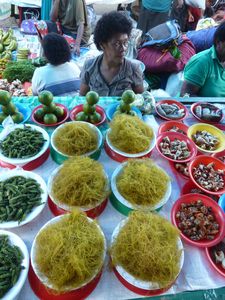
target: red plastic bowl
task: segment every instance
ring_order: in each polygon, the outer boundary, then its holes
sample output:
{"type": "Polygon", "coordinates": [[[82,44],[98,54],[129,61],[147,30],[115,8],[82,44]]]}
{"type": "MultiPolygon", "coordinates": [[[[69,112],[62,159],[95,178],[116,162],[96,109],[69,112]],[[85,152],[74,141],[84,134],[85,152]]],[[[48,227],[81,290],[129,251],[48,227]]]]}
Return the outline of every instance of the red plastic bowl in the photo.
{"type": "Polygon", "coordinates": [[[56,103],[55,102],[56,106],[63,108],[64,112],[64,114],[62,118],[59,119],[61,120],[56,123],[52,124],[45,124],[44,122],[38,121],[35,119],[35,112],[39,109],[43,107],[43,105],[40,105],[35,108],[32,112],[32,113],[31,117],[33,122],[41,126],[50,127],[52,127],[57,126],[62,124],[68,119],[69,115],[69,111],[66,106],[63,105],[58,103],[56,103]]]}
{"type": "MultiPolygon", "coordinates": [[[[195,189],[199,187],[196,187],[195,183],[193,183],[190,179],[189,181],[185,183],[181,191],[181,195],[190,194],[192,189],[195,189]]],[[[217,195],[208,195],[204,193],[206,192],[202,191],[202,194],[198,192],[197,193],[209,196],[210,197],[217,202],[218,202],[219,198],[219,196],[217,195]]]]}
{"type": "Polygon", "coordinates": [[[205,251],[206,251],[206,255],[209,261],[212,266],[218,273],[224,277],[225,277],[225,269],[220,265],[222,264],[216,264],[214,260],[213,259],[211,251],[212,251],[212,248],[206,248],[205,251]]]}
{"type": "MultiPolygon", "coordinates": [[[[100,114],[102,119],[101,120],[100,122],[94,124],[95,126],[99,126],[103,124],[106,120],[106,115],[104,109],[100,106],[96,105],[96,112],[100,114]]],[[[76,106],[71,110],[70,115],[70,119],[73,121],[77,121],[75,120],[77,113],[78,115],[78,113],[83,111],[83,104],[81,104],[76,106]]]]}
{"type": "MultiPolygon", "coordinates": [[[[195,183],[194,184],[206,193],[214,195],[220,195],[225,193],[225,187],[216,192],[210,191],[206,189],[196,182],[196,181],[193,176],[193,168],[198,167],[200,163],[206,165],[207,165],[213,162],[214,164],[214,169],[217,170],[219,169],[224,171],[224,173],[225,173],[225,165],[223,162],[216,158],[211,156],[201,155],[196,157],[191,161],[191,162],[189,166],[189,172],[191,180],[195,183]]],[[[225,181],[225,174],[223,175],[224,183],[225,181]]]]}
{"type": "Polygon", "coordinates": [[[159,153],[166,159],[172,162],[176,162],[181,163],[187,162],[193,159],[197,154],[197,148],[193,141],[191,140],[186,136],[180,133],[174,132],[162,132],[158,137],[156,143],[156,147],[159,153]],[[175,141],[173,140],[177,139],[181,141],[185,141],[191,153],[189,157],[183,160],[176,160],[168,157],[164,155],[161,151],[160,146],[159,146],[163,138],[166,138],[164,137],[169,137],[171,141],[175,141]]]}
{"type": "Polygon", "coordinates": [[[178,127],[180,129],[185,132],[185,136],[186,134],[187,136],[188,126],[181,122],[177,121],[169,121],[167,122],[161,123],[161,125],[159,127],[158,131],[158,135],[164,132],[169,132],[170,129],[174,126],[178,127]]]}
{"type": "MultiPolygon", "coordinates": [[[[220,160],[221,159],[219,158],[224,156],[225,158],[225,150],[222,151],[217,153],[213,153],[212,156],[212,157],[216,158],[220,160]]],[[[225,164],[225,159],[223,163],[225,164]]]]}
{"type": "Polygon", "coordinates": [[[169,163],[170,163],[171,168],[174,174],[175,173],[176,173],[184,179],[187,180],[191,179],[190,178],[190,177],[185,175],[181,172],[176,169],[175,165],[176,163],[170,161],[169,163]]]}
{"type": "Polygon", "coordinates": [[[182,196],[174,203],[174,204],[171,211],[171,219],[173,224],[178,228],[178,222],[176,218],[176,215],[182,203],[190,203],[194,201],[201,200],[202,200],[203,204],[207,206],[210,206],[218,224],[219,224],[220,228],[219,233],[217,233],[217,234],[213,240],[206,240],[194,241],[189,238],[180,231],[180,234],[183,240],[187,242],[189,244],[193,246],[201,247],[201,248],[214,246],[215,245],[219,243],[224,238],[225,230],[224,214],[223,211],[217,203],[209,197],[204,195],[198,194],[187,194],[182,196]]]}
{"type": "Polygon", "coordinates": [[[216,124],[220,123],[223,118],[223,117],[224,116],[222,112],[222,116],[219,122],[207,121],[209,120],[202,119],[195,114],[195,108],[200,105],[205,104],[209,104],[211,103],[203,102],[196,102],[198,103],[194,103],[192,104],[190,110],[191,108],[191,112],[194,117],[201,122],[211,124],[216,124]]]}
{"type": "Polygon", "coordinates": [[[188,114],[188,110],[187,109],[184,105],[179,102],[175,100],[162,100],[158,102],[157,101],[155,108],[157,114],[163,119],[171,121],[171,120],[176,121],[180,121],[184,119],[185,119],[188,114]],[[162,115],[158,110],[158,106],[162,104],[166,104],[164,103],[171,104],[176,104],[180,109],[184,109],[184,116],[180,118],[175,119],[167,118],[167,117],[162,115]]]}

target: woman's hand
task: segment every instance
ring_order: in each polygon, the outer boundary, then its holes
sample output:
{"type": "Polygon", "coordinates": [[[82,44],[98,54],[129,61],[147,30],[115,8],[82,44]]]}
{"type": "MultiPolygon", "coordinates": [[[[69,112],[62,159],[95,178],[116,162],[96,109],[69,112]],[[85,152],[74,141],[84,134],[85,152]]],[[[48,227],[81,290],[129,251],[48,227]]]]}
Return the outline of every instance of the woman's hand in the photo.
{"type": "Polygon", "coordinates": [[[73,50],[75,54],[75,55],[80,56],[80,45],[76,44],[75,45],[73,50]]]}

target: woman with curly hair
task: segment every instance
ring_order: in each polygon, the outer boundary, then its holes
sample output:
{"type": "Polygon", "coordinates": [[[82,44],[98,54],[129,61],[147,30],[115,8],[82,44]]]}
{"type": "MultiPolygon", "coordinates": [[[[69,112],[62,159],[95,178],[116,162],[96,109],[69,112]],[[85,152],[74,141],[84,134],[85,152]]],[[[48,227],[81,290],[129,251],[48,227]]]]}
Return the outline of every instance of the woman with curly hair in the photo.
{"type": "Polygon", "coordinates": [[[33,95],[38,95],[41,91],[46,90],[50,91],[56,96],[65,96],[69,95],[71,96],[79,94],[80,82],[80,71],[78,67],[75,63],[71,62],[71,55],[70,48],[67,42],[64,37],[58,34],[54,33],[49,33],[43,38],[42,43],[41,41],[44,54],[48,62],[47,66],[40,67],[35,70],[32,80],[32,89],[33,95]]]}
{"type": "Polygon", "coordinates": [[[85,95],[90,90],[94,90],[101,96],[121,96],[124,90],[131,89],[136,93],[141,93],[144,91],[143,84],[143,75],[139,64],[125,58],[125,56],[128,46],[129,38],[132,28],[132,22],[121,12],[109,12],[111,13],[104,14],[98,22],[94,32],[94,41],[98,50],[103,51],[103,53],[97,57],[86,62],[81,73],[81,80],[80,95],[85,95]]]}

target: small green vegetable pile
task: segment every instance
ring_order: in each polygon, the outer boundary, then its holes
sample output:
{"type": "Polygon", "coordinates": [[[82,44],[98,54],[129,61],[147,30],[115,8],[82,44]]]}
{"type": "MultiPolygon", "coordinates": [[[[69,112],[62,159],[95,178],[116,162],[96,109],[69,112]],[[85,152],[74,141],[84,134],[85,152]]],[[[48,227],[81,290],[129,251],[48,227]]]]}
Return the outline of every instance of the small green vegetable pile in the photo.
{"type": "Polygon", "coordinates": [[[45,90],[47,91],[42,91],[38,96],[38,98],[39,102],[43,104],[42,107],[37,110],[36,111],[34,115],[35,119],[40,122],[44,122],[46,124],[54,124],[60,121],[61,121],[64,116],[64,109],[61,107],[56,105],[53,101],[53,94],[49,91],[45,90]]]}
{"type": "Polygon", "coordinates": [[[0,102],[2,110],[2,111],[0,114],[0,124],[10,115],[15,123],[19,123],[23,121],[24,118],[22,113],[20,113],[15,105],[12,101],[12,100],[11,96],[9,92],[4,90],[0,90],[0,102]]]}
{"type": "Polygon", "coordinates": [[[11,82],[17,79],[21,81],[23,83],[29,81],[27,82],[31,82],[32,77],[35,70],[35,66],[33,65],[31,61],[20,61],[16,62],[10,62],[7,64],[5,69],[3,73],[3,78],[8,80],[8,82],[11,82]]]}
{"type": "Polygon", "coordinates": [[[99,96],[96,92],[92,91],[89,91],[86,95],[86,102],[83,106],[83,111],[78,113],[76,116],[75,120],[78,121],[84,121],[89,122],[95,124],[100,122],[102,118],[100,114],[96,112],[96,105],[99,100],[99,96]]]}
{"type": "Polygon", "coordinates": [[[4,235],[1,235],[0,238],[0,298],[2,298],[8,291],[10,289],[15,285],[18,280],[19,277],[22,269],[24,269],[24,268],[21,264],[23,259],[23,255],[19,247],[11,245],[8,236],[4,235]]]}
{"type": "Polygon", "coordinates": [[[33,208],[42,204],[41,200],[41,196],[42,192],[40,185],[37,181],[31,178],[26,178],[22,176],[15,176],[0,182],[0,222],[17,221],[22,222],[33,209],[33,208]]]}
{"type": "Polygon", "coordinates": [[[41,132],[33,129],[29,126],[24,126],[24,128],[16,128],[15,130],[8,134],[6,138],[0,142],[0,151],[1,149],[3,155],[9,158],[21,158],[23,159],[28,158],[34,156],[39,153],[45,142],[45,140],[41,132]]]}

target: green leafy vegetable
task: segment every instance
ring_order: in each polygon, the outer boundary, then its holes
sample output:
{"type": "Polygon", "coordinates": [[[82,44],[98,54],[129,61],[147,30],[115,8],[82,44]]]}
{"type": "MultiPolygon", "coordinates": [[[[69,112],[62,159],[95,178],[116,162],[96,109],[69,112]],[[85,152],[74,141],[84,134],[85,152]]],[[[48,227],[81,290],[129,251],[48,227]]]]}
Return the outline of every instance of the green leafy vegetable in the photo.
{"type": "Polygon", "coordinates": [[[7,81],[11,82],[17,79],[21,81],[23,83],[27,81],[31,81],[33,74],[35,70],[35,66],[29,61],[25,61],[21,62],[20,61],[18,62],[9,62],[6,66],[6,68],[3,73],[3,78],[9,80],[7,81]]]}

